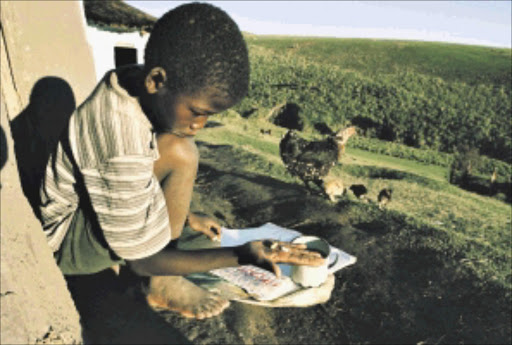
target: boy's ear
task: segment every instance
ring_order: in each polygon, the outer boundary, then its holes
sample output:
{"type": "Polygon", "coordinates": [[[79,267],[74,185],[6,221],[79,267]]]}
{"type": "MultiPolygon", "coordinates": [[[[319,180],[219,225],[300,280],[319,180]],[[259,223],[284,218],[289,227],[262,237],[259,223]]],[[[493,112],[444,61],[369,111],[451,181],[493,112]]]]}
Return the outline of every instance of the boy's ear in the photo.
{"type": "Polygon", "coordinates": [[[145,87],[147,91],[149,94],[153,94],[157,92],[162,88],[163,88],[167,79],[166,73],[164,69],[161,67],[154,67],[148,74],[145,79],[145,87]]]}

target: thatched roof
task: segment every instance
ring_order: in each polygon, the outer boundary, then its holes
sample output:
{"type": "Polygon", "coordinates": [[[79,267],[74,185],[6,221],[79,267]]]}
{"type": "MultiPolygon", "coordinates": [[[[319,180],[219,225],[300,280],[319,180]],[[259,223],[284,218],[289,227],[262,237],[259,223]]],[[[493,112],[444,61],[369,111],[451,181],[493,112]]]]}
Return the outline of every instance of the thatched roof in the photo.
{"type": "Polygon", "coordinates": [[[86,18],[88,24],[100,27],[105,29],[124,32],[137,31],[141,30],[150,31],[157,19],[154,17],[134,7],[129,5],[121,0],[83,0],[86,18]]]}

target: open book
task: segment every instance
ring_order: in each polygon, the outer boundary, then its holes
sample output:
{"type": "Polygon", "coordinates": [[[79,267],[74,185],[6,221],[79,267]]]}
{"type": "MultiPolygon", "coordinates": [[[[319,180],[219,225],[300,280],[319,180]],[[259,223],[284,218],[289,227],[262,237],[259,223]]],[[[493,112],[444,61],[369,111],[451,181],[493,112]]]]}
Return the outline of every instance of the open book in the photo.
{"type": "MultiPolygon", "coordinates": [[[[303,288],[295,283],[290,277],[291,273],[291,265],[279,264],[282,272],[281,278],[278,279],[273,273],[252,265],[246,265],[238,267],[232,267],[213,270],[209,272],[214,274],[242,288],[254,298],[263,301],[270,301],[288,294],[303,288]]],[[[259,227],[243,229],[223,229],[222,233],[221,246],[235,246],[243,244],[249,241],[265,239],[274,239],[282,241],[291,241],[295,238],[302,235],[300,232],[280,227],[272,223],[267,223],[259,227]]],[[[356,262],[356,258],[338,248],[331,246],[331,253],[329,257],[330,273],[333,273],[343,268],[356,262]]]]}

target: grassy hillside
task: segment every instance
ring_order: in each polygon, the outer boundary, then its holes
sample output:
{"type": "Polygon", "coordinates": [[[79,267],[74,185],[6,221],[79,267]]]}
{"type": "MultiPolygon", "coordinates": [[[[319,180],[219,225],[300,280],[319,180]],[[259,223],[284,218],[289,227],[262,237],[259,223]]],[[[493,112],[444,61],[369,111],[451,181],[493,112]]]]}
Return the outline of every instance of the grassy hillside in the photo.
{"type": "Polygon", "coordinates": [[[450,153],[456,152],[462,145],[477,148],[481,154],[512,163],[512,130],[510,116],[512,109],[510,85],[510,50],[433,43],[328,39],[269,38],[251,36],[248,40],[251,54],[251,85],[249,95],[236,109],[242,114],[263,117],[267,116],[270,109],[284,102],[295,103],[300,109],[300,115],[304,122],[306,131],[312,131],[316,123],[322,122],[335,129],[350,122],[362,128],[365,136],[405,144],[409,146],[450,153]],[[365,61],[358,65],[347,66],[348,61],[365,61]]]}
{"type": "Polygon", "coordinates": [[[384,74],[395,74],[405,71],[410,71],[440,78],[446,81],[455,82],[463,82],[471,85],[488,84],[511,88],[512,69],[511,65],[512,53],[511,49],[429,42],[359,39],[319,38],[302,38],[259,36],[248,36],[249,44],[270,49],[281,54],[288,53],[304,57],[312,61],[337,66],[343,69],[356,71],[368,76],[376,76],[384,74]]]}

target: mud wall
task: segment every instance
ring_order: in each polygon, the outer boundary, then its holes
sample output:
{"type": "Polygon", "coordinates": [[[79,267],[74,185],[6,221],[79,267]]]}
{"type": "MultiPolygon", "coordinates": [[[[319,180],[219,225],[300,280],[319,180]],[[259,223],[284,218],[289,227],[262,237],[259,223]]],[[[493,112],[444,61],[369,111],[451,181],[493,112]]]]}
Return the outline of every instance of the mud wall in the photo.
{"type": "Polygon", "coordinates": [[[65,111],[69,114],[72,105],[80,104],[91,91],[96,81],[91,51],[85,39],[85,20],[81,1],[2,1],[0,5],[1,23],[0,34],[1,82],[0,114],[1,120],[1,240],[0,299],[1,305],[0,344],[25,344],[46,341],[65,344],[82,343],[82,338],[79,317],[63,277],[55,263],[39,224],[21,186],[22,175],[19,162],[23,161],[29,165],[24,168],[29,173],[35,168],[29,164],[40,159],[39,148],[31,139],[44,140],[43,129],[63,127],[50,111],[46,114],[41,110],[57,109],[62,105],[61,96],[67,97],[65,111]],[[19,121],[19,136],[13,136],[13,122],[19,121]],[[39,94],[35,96],[36,84],[40,85],[39,94]],[[50,100],[54,103],[48,106],[50,100]],[[37,120],[32,119],[37,114],[37,120]]]}

